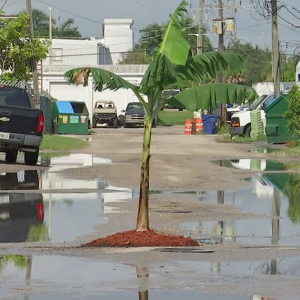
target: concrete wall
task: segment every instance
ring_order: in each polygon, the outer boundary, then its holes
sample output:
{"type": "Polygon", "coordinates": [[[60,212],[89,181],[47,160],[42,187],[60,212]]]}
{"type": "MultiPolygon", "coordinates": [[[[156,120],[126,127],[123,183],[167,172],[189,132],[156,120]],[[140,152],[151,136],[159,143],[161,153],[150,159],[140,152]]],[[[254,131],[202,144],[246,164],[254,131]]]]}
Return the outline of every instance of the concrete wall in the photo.
{"type": "Polygon", "coordinates": [[[43,62],[44,65],[79,65],[77,64],[84,65],[112,64],[112,62],[110,54],[109,49],[102,45],[101,46],[100,40],[78,40],[56,39],[52,39],[52,53],[49,52],[49,55],[43,62]]]}
{"type": "Polygon", "coordinates": [[[109,48],[113,64],[117,64],[121,58],[123,52],[129,51],[133,49],[133,45],[134,41],[133,32],[131,28],[133,24],[133,19],[104,19],[103,34],[104,38],[102,43],[109,48]]]}

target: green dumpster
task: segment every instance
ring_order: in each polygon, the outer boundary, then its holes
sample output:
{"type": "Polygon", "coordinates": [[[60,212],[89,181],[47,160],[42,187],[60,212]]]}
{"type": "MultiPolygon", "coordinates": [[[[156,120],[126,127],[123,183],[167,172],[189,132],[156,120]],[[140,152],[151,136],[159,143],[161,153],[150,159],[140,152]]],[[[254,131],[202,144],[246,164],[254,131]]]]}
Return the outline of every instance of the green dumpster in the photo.
{"type": "Polygon", "coordinates": [[[282,144],[286,141],[289,141],[291,138],[291,133],[287,127],[287,123],[289,119],[284,117],[284,113],[285,113],[288,107],[288,95],[281,95],[272,102],[265,108],[266,118],[266,126],[265,130],[267,137],[267,143],[278,144],[282,144]]]}
{"type": "Polygon", "coordinates": [[[88,124],[88,119],[89,113],[87,108],[84,102],[70,101],[55,101],[52,108],[52,122],[57,124],[57,134],[67,134],[84,135],[88,134],[89,127],[88,124]]]}
{"type": "Polygon", "coordinates": [[[49,98],[47,96],[41,95],[40,98],[40,106],[43,112],[45,120],[44,121],[44,132],[50,134],[52,133],[52,118],[51,114],[52,110],[51,106],[51,102],[49,98]]]}

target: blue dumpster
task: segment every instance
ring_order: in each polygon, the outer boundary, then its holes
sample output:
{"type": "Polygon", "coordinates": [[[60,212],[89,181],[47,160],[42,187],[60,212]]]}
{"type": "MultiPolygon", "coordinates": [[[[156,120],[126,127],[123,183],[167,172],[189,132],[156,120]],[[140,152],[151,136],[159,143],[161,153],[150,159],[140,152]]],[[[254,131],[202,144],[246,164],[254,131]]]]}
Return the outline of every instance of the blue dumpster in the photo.
{"type": "Polygon", "coordinates": [[[219,116],[213,115],[204,115],[206,116],[202,116],[204,130],[204,134],[216,134],[216,124],[219,118],[219,116]]]}

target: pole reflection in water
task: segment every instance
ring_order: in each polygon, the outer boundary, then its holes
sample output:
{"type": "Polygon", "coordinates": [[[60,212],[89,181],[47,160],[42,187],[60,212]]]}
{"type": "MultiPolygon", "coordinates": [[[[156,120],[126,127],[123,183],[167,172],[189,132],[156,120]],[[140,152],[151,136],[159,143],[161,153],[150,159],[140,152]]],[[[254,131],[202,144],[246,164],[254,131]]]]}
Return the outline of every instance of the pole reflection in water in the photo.
{"type": "MultiPolygon", "coordinates": [[[[271,211],[272,215],[272,245],[278,245],[279,239],[279,230],[280,210],[280,193],[278,189],[274,189],[274,193],[273,195],[271,211]]],[[[271,275],[276,275],[277,273],[277,259],[275,259],[271,261],[271,275]]]]}
{"type": "MultiPolygon", "coordinates": [[[[217,191],[217,194],[218,204],[224,204],[225,200],[225,191],[217,191]]],[[[224,241],[224,221],[219,221],[218,223],[220,228],[221,240],[220,240],[222,244],[224,241]]]]}
{"type": "MultiPolygon", "coordinates": [[[[32,266],[32,256],[29,256],[27,260],[26,276],[26,285],[30,285],[31,280],[32,266]]],[[[27,296],[24,296],[24,300],[29,300],[29,295],[25,295],[27,296]]]]}
{"type": "MultiPolygon", "coordinates": [[[[149,278],[148,269],[144,267],[136,267],[137,274],[137,278],[142,279],[144,279],[149,278]]],[[[149,294],[148,290],[143,290],[145,291],[139,291],[139,300],[148,300],[149,298],[149,294]]]]}

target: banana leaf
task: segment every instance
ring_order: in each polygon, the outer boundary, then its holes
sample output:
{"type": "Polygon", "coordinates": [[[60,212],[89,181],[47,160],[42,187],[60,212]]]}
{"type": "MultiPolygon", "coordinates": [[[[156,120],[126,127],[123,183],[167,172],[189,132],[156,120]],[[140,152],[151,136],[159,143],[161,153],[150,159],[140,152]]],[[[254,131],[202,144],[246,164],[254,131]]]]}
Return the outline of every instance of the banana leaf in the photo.
{"type": "Polygon", "coordinates": [[[157,51],[157,54],[164,54],[170,60],[172,64],[177,65],[185,65],[187,60],[190,48],[190,44],[184,37],[181,32],[182,29],[180,20],[185,12],[187,13],[185,6],[189,5],[189,3],[185,1],[182,1],[175,11],[171,16],[171,19],[164,34],[163,39],[157,51]]]}
{"type": "Polygon", "coordinates": [[[217,83],[219,84],[207,84],[191,88],[177,94],[169,99],[167,103],[173,106],[191,111],[197,111],[200,109],[205,109],[214,108],[220,103],[226,103],[230,104],[237,103],[243,103],[246,99],[249,101],[253,101],[257,96],[255,90],[250,87],[233,84],[217,83]]]}

